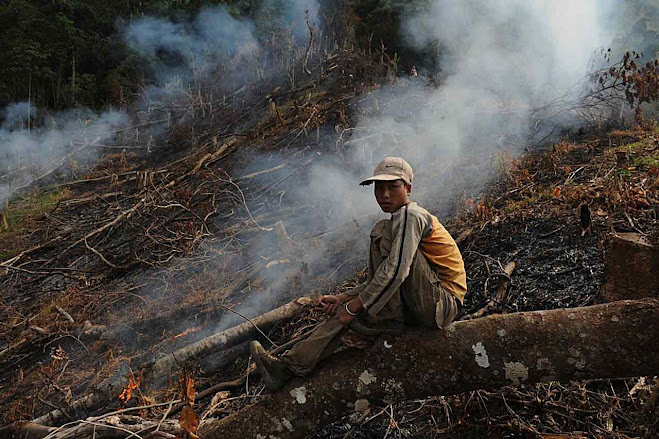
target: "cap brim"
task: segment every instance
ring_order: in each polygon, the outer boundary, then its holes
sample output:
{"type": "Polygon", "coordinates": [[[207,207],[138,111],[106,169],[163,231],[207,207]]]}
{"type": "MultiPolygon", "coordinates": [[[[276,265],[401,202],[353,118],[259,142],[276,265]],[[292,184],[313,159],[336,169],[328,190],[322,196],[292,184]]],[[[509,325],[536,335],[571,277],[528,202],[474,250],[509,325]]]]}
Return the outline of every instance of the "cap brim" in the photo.
{"type": "Polygon", "coordinates": [[[378,174],[380,175],[375,175],[361,182],[360,185],[369,185],[374,182],[377,181],[390,181],[401,180],[405,181],[405,179],[400,176],[398,176],[387,174],[378,174]]]}

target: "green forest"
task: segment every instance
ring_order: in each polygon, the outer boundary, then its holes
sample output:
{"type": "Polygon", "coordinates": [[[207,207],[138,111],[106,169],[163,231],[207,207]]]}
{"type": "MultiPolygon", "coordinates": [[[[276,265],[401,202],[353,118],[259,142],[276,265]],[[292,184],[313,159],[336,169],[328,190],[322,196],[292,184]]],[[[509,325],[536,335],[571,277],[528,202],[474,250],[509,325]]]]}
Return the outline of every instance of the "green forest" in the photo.
{"type": "Polygon", "coordinates": [[[263,10],[260,0],[216,1],[197,1],[175,0],[151,1],[115,0],[104,1],[94,0],[13,0],[0,4],[0,57],[3,61],[0,65],[0,108],[10,103],[30,99],[36,107],[59,109],[80,105],[95,108],[120,105],[130,101],[139,83],[150,79],[148,69],[123,41],[120,31],[141,16],[152,15],[185,21],[186,17],[205,6],[225,4],[230,13],[237,16],[250,16],[255,10],[263,10]]]}

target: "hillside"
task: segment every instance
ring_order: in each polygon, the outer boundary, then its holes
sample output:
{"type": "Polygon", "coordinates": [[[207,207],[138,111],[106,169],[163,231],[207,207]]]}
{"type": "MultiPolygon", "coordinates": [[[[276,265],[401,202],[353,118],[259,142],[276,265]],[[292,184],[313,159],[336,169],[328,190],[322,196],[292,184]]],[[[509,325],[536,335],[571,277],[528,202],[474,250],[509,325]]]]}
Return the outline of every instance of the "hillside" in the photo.
{"type": "MultiPolygon", "coordinates": [[[[3,211],[7,224],[0,232],[0,263],[2,424],[41,419],[45,425],[71,425],[59,431],[40,429],[34,437],[94,437],[78,418],[97,423],[99,437],[172,437],[181,433],[178,410],[191,415],[179,403],[197,392],[194,410],[200,419],[222,419],[263,398],[264,388],[257,374],[243,376],[253,365],[245,342],[180,364],[166,376],[151,376],[153,363],[182,348],[304,296],[345,291],[364,279],[369,230],[382,217],[369,190],[356,185],[384,155],[403,155],[415,166],[414,197],[436,214],[459,243],[468,275],[468,296],[461,316],[584,307],[602,302],[607,239],[619,233],[638,233],[651,245],[659,245],[659,127],[650,117],[658,89],[638,90],[636,100],[618,96],[591,94],[608,103],[630,102],[634,107],[622,118],[603,118],[590,99],[576,121],[568,97],[532,114],[535,130],[519,129],[530,110],[520,94],[508,102],[497,94],[465,93],[448,70],[438,74],[423,66],[413,70],[381,44],[359,41],[359,8],[336,9],[333,25],[305,23],[305,38],[285,40],[286,34],[273,34],[271,46],[252,53],[237,52],[209,70],[194,70],[195,81],[161,95],[145,87],[145,100],[128,109],[126,122],[102,135],[90,130],[71,142],[65,156],[29,167],[26,186],[12,192],[3,211]],[[510,278],[502,297],[487,306],[502,278],[510,278]],[[590,214],[590,229],[581,227],[584,208],[590,214]],[[516,265],[510,277],[502,273],[510,261],[516,265]],[[157,426],[163,433],[148,435],[157,426]]],[[[629,378],[532,384],[379,405],[359,419],[341,418],[314,433],[316,438],[437,437],[652,437],[657,434],[656,377],[629,378]]],[[[280,347],[306,333],[324,317],[308,305],[269,328],[266,336],[280,347]]],[[[460,71],[470,62],[456,61],[460,73],[491,73],[487,65],[460,71]]]]}

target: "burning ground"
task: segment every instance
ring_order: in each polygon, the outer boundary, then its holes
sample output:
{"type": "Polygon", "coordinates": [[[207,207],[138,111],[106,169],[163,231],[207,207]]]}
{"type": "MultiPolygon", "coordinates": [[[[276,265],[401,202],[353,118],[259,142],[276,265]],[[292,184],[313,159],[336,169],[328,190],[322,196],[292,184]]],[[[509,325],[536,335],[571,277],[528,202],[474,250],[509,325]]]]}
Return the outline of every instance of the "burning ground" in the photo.
{"type": "MultiPolygon", "coordinates": [[[[141,114],[133,126],[116,132],[112,145],[98,146],[100,161],[86,174],[41,181],[13,198],[5,210],[9,229],[0,233],[2,300],[2,398],[4,423],[34,419],[63,408],[59,423],[129,408],[138,410],[115,414],[117,426],[138,425],[152,430],[159,420],[166,434],[194,423],[192,414],[179,403],[188,399],[200,419],[224,417],[263,397],[258,375],[243,375],[253,368],[244,343],[179,366],[183,371],[153,381],[140,370],[179,349],[299,297],[347,290],[363,278],[369,230],[379,217],[372,195],[354,184],[385,154],[409,155],[416,172],[414,196],[438,216],[460,243],[467,267],[469,290],[463,316],[583,306],[599,303],[605,255],[602,241],[611,233],[638,232],[657,244],[659,135],[652,124],[626,132],[591,126],[572,133],[567,129],[521,154],[503,147],[483,151],[477,147],[429,153],[420,145],[434,134],[417,127],[432,114],[442,118],[443,102],[430,100],[437,82],[421,76],[397,77],[397,60],[369,48],[361,52],[317,35],[299,50],[292,77],[262,75],[215,98],[205,95],[171,102],[141,114]],[[111,395],[81,410],[72,408],[81,397],[111,395]],[[502,272],[511,261],[516,265],[509,277],[502,272]],[[589,212],[589,225],[581,221],[583,211],[589,212]],[[507,289],[497,288],[508,277],[507,289]]],[[[367,437],[551,437],[573,435],[589,437],[650,437],[657,432],[655,379],[637,378],[513,387],[376,407],[360,420],[343,419],[315,434],[320,438],[367,437]]],[[[305,333],[322,318],[308,307],[273,326],[266,335],[279,346],[305,333]]],[[[495,114],[502,108],[490,107],[484,113],[495,114]]],[[[514,114],[516,103],[505,108],[514,114]]]]}

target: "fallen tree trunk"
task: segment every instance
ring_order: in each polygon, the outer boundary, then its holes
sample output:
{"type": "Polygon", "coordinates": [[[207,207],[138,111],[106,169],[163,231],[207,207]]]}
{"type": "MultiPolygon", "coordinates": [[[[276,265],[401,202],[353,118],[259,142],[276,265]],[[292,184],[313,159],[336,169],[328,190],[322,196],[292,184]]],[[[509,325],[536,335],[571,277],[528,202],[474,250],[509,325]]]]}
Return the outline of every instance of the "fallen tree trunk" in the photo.
{"type": "Polygon", "coordinates": [[[303,307],[312,303],[312,299],[303,296],[285,305],[268,312],[246,322],[216,334],[210,336],[190,345],[180,349],[158,360],[147,367],[147,376],[154,380],[162,377],[178,368],[184,363],[195,358],[201,358],[216,352],[233,347],[247,340],[254,339],[259,336],[260,331],[267,331],[281,321],[294,317],[303,307]]]}
{"type": "Polygon", "coordinates": [[[345,415],[366,410],[369,406],[436,395],[449,395],[477,389],[492,389],[507,385],[530,384],[538,382],[653,375],[659,373],[659,356],[657,352],[656,335],[659,330],[659,299],[645,299],[637,301],[623,301],[589,307],[499,315],[455,323],[445,331],[411,330],[391,344],[379,340],[372,349],[364,353],[347,350],[332,356],[309,377],[295,379],[280,391],[245,409],[221,420],[209,420],[202,425],[198,434],[205,439],[238,438],[302,438],[345,415]]]}

